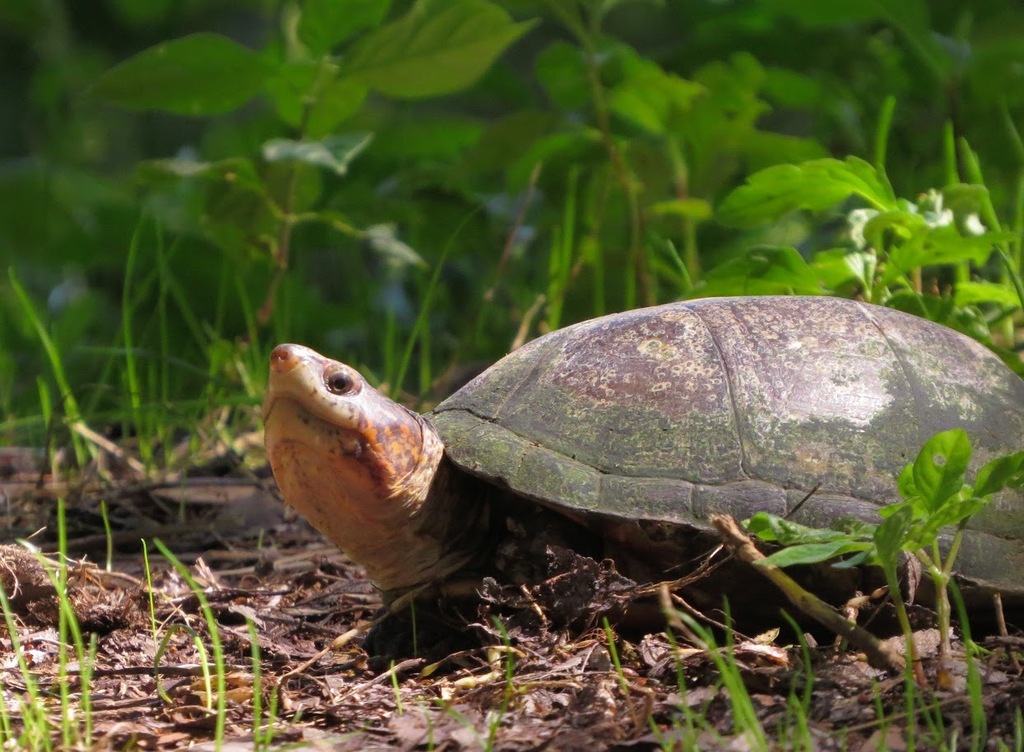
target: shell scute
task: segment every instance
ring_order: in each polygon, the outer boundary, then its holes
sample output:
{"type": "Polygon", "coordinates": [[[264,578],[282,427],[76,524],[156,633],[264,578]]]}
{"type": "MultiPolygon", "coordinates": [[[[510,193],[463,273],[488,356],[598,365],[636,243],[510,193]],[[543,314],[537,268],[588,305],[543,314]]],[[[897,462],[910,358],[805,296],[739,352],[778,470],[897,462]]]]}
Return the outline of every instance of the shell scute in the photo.
{"type": "MultiPolygon", "coordinates": [[[[794,519],[825,527],[844,516],[878,521],[877,508],[897,499],[896,477],[929,437],[948,428],[965,427],[975,445],[975,465],[1024,446],[1024,382],[981,345],[947,328],[892,310],[836,298],[779,297],[699,300],[622,313],[574,325],[544,336],[511,354],[440,405],[429,417],[438,429],[455,464],[552,506],[614,518],[702,526],[712,512],[727,512],[741,519],[761,510],[785,515],[812,489],[818,488],[794,519]]],[[[1006,561],[1024,561],[1024,494],[1006,492],[972,522],[972,546],[981,557],[986,545],[1006,548],[1006,561]]],[[[965,569],[974,574],[986,566],[965,554],[965,569]]]]}

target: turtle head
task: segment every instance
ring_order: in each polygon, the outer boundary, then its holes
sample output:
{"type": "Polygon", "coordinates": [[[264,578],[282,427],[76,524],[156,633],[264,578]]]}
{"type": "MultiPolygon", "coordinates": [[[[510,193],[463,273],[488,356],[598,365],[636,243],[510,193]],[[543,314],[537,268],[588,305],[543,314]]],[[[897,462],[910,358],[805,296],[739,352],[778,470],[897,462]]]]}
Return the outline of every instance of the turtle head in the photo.
{"type": "Polygon", "coordinates": [[[368,575],[381,589],[390,590],[430,580],[430,570],[441,555],[438,541],[418,535],[420,517],[443,454],[443,444],[429,422],[377,392],[355,369],[299,345],[283,344],[272,350],[267,394],[263,407],[266,447],[273,472],[286,502],[294,507],[331,541],[366,568],[368,575]]]}

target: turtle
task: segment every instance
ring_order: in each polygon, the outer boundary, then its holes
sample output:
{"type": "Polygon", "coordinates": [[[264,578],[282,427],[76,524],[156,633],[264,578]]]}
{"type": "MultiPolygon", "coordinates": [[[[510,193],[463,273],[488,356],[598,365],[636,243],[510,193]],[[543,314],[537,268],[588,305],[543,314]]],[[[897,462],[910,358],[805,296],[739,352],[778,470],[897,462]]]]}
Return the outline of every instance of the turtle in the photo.
{"type": "MultiPolygon", "coordinates": [[[[550,332],[513,351],[423,416],[378,393],[355,369],[297,344],[283,344],[273,349],[263,414],[267,455],[283,498],[356,562],[388,600],[483,566],[495,556],[495,533],[505,509],[541,509],[579,529],[623,572],[650,580],[689,559],[682,547],[664,546],[676,534],[707,533],[711,515],[725,512],[741,520],[763,510],[825,528],[846,517],[879,522],[878,508],[898,500],[897,476],[926,440],[943,429],[964,428],[973,441],[975,465],[1024,447],[1024,381],[989,349],[950,328],[889,308],[833,297],[770,297],[704,298],[611,314],[550,332]]],[[[957,562],[967,585],[1024,596],[1024,492],[1004,491],[970,523],[957,562]]]]}

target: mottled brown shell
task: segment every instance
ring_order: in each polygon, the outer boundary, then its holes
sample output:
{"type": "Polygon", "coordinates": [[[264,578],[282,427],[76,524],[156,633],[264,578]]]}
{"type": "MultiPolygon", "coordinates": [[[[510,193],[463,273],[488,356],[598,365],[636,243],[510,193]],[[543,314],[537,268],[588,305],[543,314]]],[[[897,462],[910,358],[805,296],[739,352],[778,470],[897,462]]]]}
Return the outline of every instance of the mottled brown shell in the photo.
{"type": "MultiPolygon", "coordinates": [[[[817,484],[821,486],[793,519],[822,526],[846,516],[878,521],[877,508],[898,499],[894,480],[931,435],[957,426],[967,430],[974,444],[976,462],[1024,447],[1024,382],[982,345],[947,328],[889,309],[837,298],[763,297],[699,300],[611,315],[559,330],[519,348],[439,406],[428,418],[438,429],[455,464],[527,497],[576,513],[705,527],[709,515],[720,510],[742,519],[762,509],[784,515],[817,484]]],[[[1024,493],[1006,493],[975,520],[960,555],[960,569],[973,579],[1024,592],[1024,493]]]]}

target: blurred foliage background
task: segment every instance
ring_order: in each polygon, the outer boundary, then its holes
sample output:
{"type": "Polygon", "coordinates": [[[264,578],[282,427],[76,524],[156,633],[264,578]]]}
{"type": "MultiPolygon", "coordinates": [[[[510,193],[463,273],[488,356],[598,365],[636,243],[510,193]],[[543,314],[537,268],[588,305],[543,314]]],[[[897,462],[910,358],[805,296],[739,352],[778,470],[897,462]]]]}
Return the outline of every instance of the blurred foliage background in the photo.
{"type": "Polygon", "coordinates": [[[2,0],[0,12],[0,295],[0,444],[60,443],[86,423],[114,438],[138,437],[146,460],[203,421],[212,432],[239,418],[208,418],[226,406],[259,402],[267,353],[276,341],[300,341],[355,365],[397,394],[427,395],[453,367],[498,358],[518,341],[577,320],[625,308],[707,294],[841,293],[913,310],[972,333],[1014,361],[1024,207],[1024,16],[1015,0],[663,0],[219,0],[2,0]]]}

